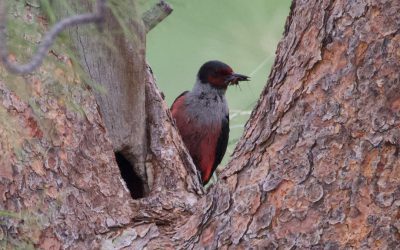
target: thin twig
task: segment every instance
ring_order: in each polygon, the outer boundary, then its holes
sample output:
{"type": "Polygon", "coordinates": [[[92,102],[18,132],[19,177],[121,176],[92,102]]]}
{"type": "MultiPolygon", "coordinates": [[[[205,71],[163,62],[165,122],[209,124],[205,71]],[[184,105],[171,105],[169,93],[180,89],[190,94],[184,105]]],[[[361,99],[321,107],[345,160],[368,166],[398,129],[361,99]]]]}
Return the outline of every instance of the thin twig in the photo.
{"type": "Polygon", "coordinates": [[[150,9],[143,14],[142,19],[145,25],[146,29],[147,33],[148,32],[152,29],[159,23],[167,17],[173,10],[172,6],[163,0],[159,2],[150,9]]]}
{"type": "Polygon", "coordinates": [[[43,39],[39,45],[36,53],[32,57],[32,58],[28,63],[20,65],[12,62],[9,59],[9,53],[7,48],[6,29],[6,17],[7,13],[5,0],[0,0],[0,57],[2,62],[6,69],[12,73],[17,74],[25,74],[30,73],[40,66],[49,49],[52,45],[58,34],[67,28],[73,26],[83,24],[96,23],[100,26],[104,18],[105,6],[106,0],[97,0],[96,7],[96,11],[93,13],[87,13],[69,17],[62,20],[57,23],[52,27],[50,31],[46,33],[43,39]]]}

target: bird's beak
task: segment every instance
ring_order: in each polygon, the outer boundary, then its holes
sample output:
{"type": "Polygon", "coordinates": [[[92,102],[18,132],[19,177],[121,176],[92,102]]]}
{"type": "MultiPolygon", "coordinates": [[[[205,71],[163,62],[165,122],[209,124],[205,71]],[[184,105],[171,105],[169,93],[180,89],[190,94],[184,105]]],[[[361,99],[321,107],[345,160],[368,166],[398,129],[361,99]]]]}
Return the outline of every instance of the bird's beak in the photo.
{"type": "Polygon", "coordinates": [[[249,79],[250,77],[240,74],[234,73],[232,74],[226,79],[226,83],[227,83],[231,85],[236,85],[240,82],[238,81],[247,81],[251,80],[249,79]]]}

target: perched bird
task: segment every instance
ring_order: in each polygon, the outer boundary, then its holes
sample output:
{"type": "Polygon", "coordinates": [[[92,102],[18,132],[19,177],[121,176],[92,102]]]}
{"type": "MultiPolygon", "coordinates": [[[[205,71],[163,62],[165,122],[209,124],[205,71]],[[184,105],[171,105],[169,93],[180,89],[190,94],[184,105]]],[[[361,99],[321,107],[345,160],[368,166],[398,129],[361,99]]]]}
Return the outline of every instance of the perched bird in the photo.
{"type": "Polygon", "coordinates": [[[192,90],[184,92],[176,98],[171,108],[172,115],[175,120],[183,141],[187,148],[197,168],[201,173],[202,180],[203,184],[207,184],[213,173],[221,161],[226,151],[229,135],[229,113],[225,95],[226,90],[229,85],[236,85],[240,81],[248,81],[249,77],[239,74],[234,73],[231,67],[224,63],[219,61],[209,61],[202,65],[197,75],[196,81],[192,90]]]}

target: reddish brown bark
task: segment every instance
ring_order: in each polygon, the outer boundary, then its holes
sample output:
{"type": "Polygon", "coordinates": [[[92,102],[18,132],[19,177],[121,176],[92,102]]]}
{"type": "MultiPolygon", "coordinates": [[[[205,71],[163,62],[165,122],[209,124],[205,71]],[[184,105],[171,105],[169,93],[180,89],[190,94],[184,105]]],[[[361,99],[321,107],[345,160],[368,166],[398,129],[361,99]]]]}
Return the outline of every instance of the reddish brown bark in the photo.
{"type": "MultiPolygon", "coordinates": [[[[397,106],[400,99],[400,59],[400,3],[396,1],[293,1],[291,14],[287,21],[284,36],[278,47],[276,60],[266,87],[227,168],[215,190],[217,194],[223,192],[229,196],[229,206],[224,202],[213,202],[217,211],[222,205],[227,210],[222,214],[214,213],[213,219],[208,222],[200,235],[209,234],[216,236],[197,242],[198,246],[239,246],[318,248],[399,248],[400,238],[398,221],[400,172],[398,154],[400,123],[397,106]]],[[[215,195],[214,201],[221,195],[215,195]]]]}
{"type": "MultiPolygon", "coordinates": [[[[217,184],[204,193],[191,161],[172,123],[170,114],[155,85],[149,71],[146,77],[146,114],[148,153],[146,163],[151,191],[144,199],[131,200],[119,177],[118,169],[112,159],[113,152],[90,92],[77,85],[71,86],[71,100],[75,100],[82,108],[82,115],[67,111],[46,88],[39,88],[36,99],[43,111],[43,120],[32,116],[33,108],[2,83],[0,114],[7,114],[10,126],[0,129],[2,155],[11,159],[10,164],[1,165],[0,185],[1,209],[22,214],[2,215],[1,231],[9,245],[27,243],[44,248],[74,248],[103,247],[108,249],[147,248],[264,248],[340,249],[347,248],[395,249],[400,247],[399,221],[400,191],[400,172],[398,156],[400,115],[400,3],[394,0],[314,1],[294,1],[268,82],[237,146],[230,162],[220,176],[217,184]],[[12,141],[20,142],[21,152],[13,150],[12,141]],[[46,124],[55,129],[46,131],[46,124]]],[[[28,77],[27,82],[41,82],[43,75],[28,77]]],[[[63,73],[67,81],[74,82],[67,77],[73,74],[72,70],[63,73]]]]}

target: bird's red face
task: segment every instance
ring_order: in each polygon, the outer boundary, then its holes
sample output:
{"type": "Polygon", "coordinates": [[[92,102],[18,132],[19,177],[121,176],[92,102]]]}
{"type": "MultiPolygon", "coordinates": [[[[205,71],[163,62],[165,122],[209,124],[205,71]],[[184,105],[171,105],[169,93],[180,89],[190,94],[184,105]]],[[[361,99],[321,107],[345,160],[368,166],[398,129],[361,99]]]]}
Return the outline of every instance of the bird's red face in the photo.
{"type": "Polygon", "coordinates": [[[239,81],[248,81],[249,77],[239,74],[234,73],[231,67],[226,64],[219,61],[209,61],[202,66],[199,71],[198,76],[201,82],[210,84],[214,87],[218,88],[225,89],[230,85],[235,85],[239,83],[239,81]]]}

